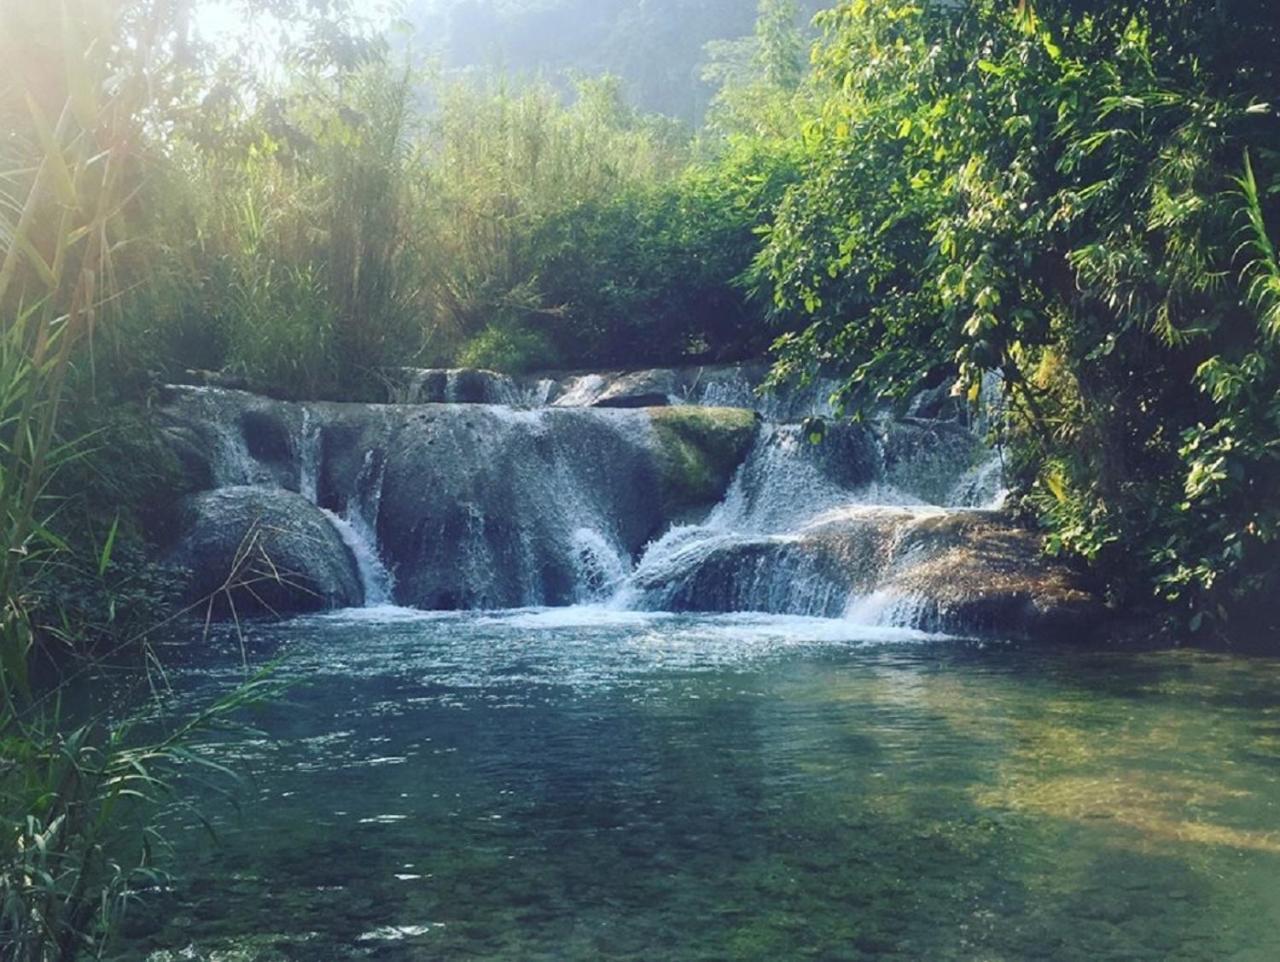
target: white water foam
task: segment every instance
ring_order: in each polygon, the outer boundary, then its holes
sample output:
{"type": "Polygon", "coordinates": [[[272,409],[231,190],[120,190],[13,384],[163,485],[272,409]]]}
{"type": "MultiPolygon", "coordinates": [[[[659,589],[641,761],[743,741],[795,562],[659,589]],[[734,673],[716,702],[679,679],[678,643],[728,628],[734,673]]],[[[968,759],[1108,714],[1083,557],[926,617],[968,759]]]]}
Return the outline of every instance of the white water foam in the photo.
{"type": "Polygon", "coordinates": [[[375,608],[389,604],[392,597],[392,577],[382,562],[372,542],[362,535],[349,520],[327,509],[321,509],[354,557],[363,590],[365,605],[375,608]]]}
{"type": "Polygon", "coordinates": [[[313,504],[318,504],[318,486],[321,425],[312,421],[311,412],[304,406],[302,410],[302,417],[298,443],[299,482],[300,494],[313,504]]]}
{"type": "Polygon", "coordinates": [[[690,614],[656,611],[620,610],[601,603],[561,607],[475,612],[433,612],[393,607],[353,609],[308,617],[333,622],[373,624],[459,622],[536,631],[593,630],[655,628],[663,635],[675,630],[714,640],[781,644],[904,643],[945,640],[953,636],[879,624],[867,624],[856,620],[747,612],[731,613],[690,614]]]}

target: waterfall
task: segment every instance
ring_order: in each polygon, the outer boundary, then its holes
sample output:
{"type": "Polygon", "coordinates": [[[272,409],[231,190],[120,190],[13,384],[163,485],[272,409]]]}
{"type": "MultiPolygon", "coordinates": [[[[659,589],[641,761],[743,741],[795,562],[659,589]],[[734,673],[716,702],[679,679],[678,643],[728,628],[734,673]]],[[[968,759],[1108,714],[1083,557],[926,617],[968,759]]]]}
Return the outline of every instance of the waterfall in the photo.
{"type": "MultiPolygon", "coordinates": [[[[298,433],[293,446],[298,467],[299,493],[320,509],[351,553],[356,565],[366,607],[382,607],[392,602],[394,580],[379,556],[376,533],[377,510],[380,502],[382,478],[380,469],[374,469],[374,451],[367,451],[353,490],[347,495],[343,509],[335,511],[320,504],[319,481],[321,469],[323,418],[309,406],[302,405],[298,433]]],[[[247,451],[247,445],[242,443],[239,447],[247,451]]]]}
{"type": "Polygon", "coordinates": [[[204,457],[213,487],[245,484],[293,489],[321,510],[350,552],[369,607],[393,603],[427,609],[476,609],[593,604],[644,610],[753,611],[830,617],[909,627],[944,620],[934,590],[946,577],[946,558],[1004,498],[1003,461],[947,403],[925,398],[908,418],[829,423],[823,441],[813,444],[798,419],[829,411],[834,383],[821,381],[766,400],[758,394],[761,370],[747,367],[527,379],[463,370],[413,372],[401,393],[415,402],[395,405],[289,404],[229,391],[178,388],[166,404],[185,462],[204,457]],[[751,405],[761,425],[715,413],[722,404],[751,405]],[[725,440],[749,430],[740,451],[726,456],[725,440]],[[644,409],[641,402],[665,400],[672,406],[644,409]],[[724,436],[720,423],[743,425],[724,436]]]}
{"type": "Polygon", "coordinates": [[[585,527],[576,529],[571,536],[574,553],[576,600],[580,603],[602,602],[614,598],[622,587],[631,570],[630,561],[614,542],[597,530],[585,527]]]}
{"type": "Polygon", "coordinates": [[[301,425],[298,442],[299,480],[300,493],[314,504],[318,504],[318,483],[320,435],[320,425],[314,422],[309,409],[303,406],[301,425]]]}
{"type": "Polygon", "coordinates": [[[496,405],[435,406],[406,416],[388,443],[378,535],[385,555],[393,560],[399,602],[427,608],[485,608],[560,605],[597,597],[662,523],[661,508],[651,494],[661,481],[648,418],[644,412],[548,408],[525,410],[496,405]]]}
{"type": "Polygon", "coordinates": [[[998,510],[1004,505],[1009,493],[1004,481],[1005,473],[1004,460],[1000,452],[993,452],[987,459],[971,468],[959,477],[946,502],[951,507],[998,510]]]}
{"type": "Polygon", "coordinates": [[[378,555],[375,543],[352,521],[328,509],[321,509],[354,557],[362,588],[365,607],[383,607],[392,602],[392,579],[378,555]]]}

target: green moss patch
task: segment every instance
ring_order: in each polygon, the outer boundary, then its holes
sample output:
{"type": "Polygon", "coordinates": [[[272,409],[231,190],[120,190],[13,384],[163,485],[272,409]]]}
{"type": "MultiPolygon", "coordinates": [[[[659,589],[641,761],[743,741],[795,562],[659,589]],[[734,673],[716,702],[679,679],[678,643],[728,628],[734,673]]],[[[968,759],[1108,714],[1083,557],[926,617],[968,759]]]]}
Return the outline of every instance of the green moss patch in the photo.
{"type": "Polygon", "coordinates": [[[710,408],[689,406],[648,409],[657,439],[664,506],[672,511],[710,504],[722,499],[736,469],[746,457],[758,429],[758,420],[752,411],[733,408],[710,408]]]}

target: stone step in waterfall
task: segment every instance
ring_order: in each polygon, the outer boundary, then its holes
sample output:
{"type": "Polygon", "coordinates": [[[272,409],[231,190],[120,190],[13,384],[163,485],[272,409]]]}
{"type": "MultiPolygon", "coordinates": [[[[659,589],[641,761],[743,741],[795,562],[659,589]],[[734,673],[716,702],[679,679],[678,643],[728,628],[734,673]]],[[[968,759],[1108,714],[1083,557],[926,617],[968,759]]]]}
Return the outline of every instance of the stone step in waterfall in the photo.
{"type": "MultiPolygon", "coordinates": [[[[1065,569],[1043,562],[1030,535],[996,510],[1003,496],[1000,459],[954,411],[863,423],[831,422],[824,441],[814,445],[792,419],[820,407],[814,394],[760,401],[755,374],[741,367],[708,372],[641,372],[629,378],[583,375],[544,389],[484,372],[445,372],[444,396],[471,391],[466,400],[423,402],[421,385],[412,404],[288,403],[223,389],[174,387],[162,406],[168,436],[199,494],[190,500],[170,557],[192,571],[193,601],[237,561],[230,537],[210,539],[206,528],[220,524],[253,541],[255,509],[278,543],[282,524],[306,530],[309,548],[286,551],[300,589],[273,592],[270,606],[243,592],[242,608],[283,613],[360,603],[454,610],[595,604],[673,611],[757,611],[846,618],[952,633],[1032,636],[1078,632],[1097,615],[1097,604],[1065,569]],[[342,590],[328,590],[312,570],[319,552],[327,578],[334,563],[351,573],[342,590]],[[317,546],[318,524],[334,533],[317,546]]],[[[269,541],[259,528],[257,569],[270,568],[269,541]]]]}

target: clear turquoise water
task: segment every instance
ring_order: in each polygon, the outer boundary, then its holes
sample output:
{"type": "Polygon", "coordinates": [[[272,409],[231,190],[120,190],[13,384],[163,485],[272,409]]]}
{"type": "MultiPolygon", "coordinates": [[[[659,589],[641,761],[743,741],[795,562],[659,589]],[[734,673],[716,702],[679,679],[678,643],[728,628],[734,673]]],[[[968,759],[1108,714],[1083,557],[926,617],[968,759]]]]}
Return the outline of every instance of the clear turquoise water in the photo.
{"type": "MultiPolygon", "coordinates": [[[[358,613],[253,630],[247,647],[250,665],[278,658],[290,692],[251,717],[260,734],[237,734],[210,749],[250,774],[237,809],[191,788],[220,837],[213,845],[185,815],[168,819],[183,876],[132,914],[121,958],[239,960],[794,960],[1280,960],[1280,665],[1182,653],[1123,655],[986,647],[804,619],[636,615],[577,609],[489,616],[358,613]]],[[[194,663],[171,656],[175,688],[195,701],[242,675],[239,646],[225,638],[194,663]]]]}

